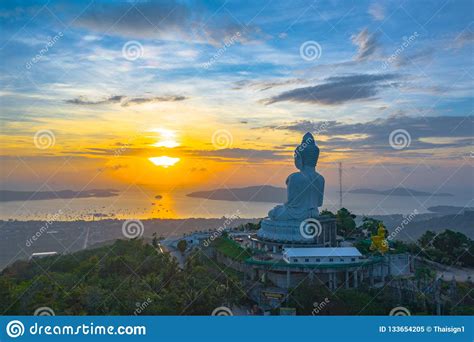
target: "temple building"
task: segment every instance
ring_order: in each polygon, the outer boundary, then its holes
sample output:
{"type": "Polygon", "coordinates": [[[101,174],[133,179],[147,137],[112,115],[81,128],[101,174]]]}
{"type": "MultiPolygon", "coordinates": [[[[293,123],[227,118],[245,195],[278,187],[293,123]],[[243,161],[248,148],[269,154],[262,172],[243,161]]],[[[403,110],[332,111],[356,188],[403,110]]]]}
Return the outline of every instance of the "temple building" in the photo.
{"type": "Polygon", "coordinates": [[[387,249],[383,237],[384,231],[380,230],[371,247],[380,249],[381,253],[364,256],[357,248],[350,246],[340,246],[336,233],[336,219],[328,216],[320,215],[319,208],[323,204],[324,190],[324,178],[315,170],[319,156],[319,149],[310,133],[306,133],[301,143],[295,150],[295,166],[300,171],[290,174],[286,180],[287,188],[287,202],[277,206],[270,210],[267,217],[261,221],[261,228],[255,233],[230,241],[246,251],[252,251],[249,256],[237,261],[218,253],[218,261],[243,273],[247,284],[261,283],[260,287],[252,286],[252,293],[260,305],[264,301],[271,306],[277,307],[285,298],[281,293],[299,285],[303,281],[307,280],[316,285],[325,285],[332,291],[342,288],[356,288],[365,283],[369,286],[376,286],[384,283],[387,276],[394,275],[410,275],[413,271],[412,259],[408,254],[396,255],[384,254],[387,249]]]}

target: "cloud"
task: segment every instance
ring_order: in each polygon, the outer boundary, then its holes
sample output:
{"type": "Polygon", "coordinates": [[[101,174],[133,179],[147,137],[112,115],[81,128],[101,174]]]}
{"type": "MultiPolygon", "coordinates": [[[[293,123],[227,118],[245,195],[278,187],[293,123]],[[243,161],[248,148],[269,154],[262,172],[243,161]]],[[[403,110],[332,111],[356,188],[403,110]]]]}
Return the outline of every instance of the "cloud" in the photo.
{"type": "Polygon", "coordinates": [[[318,131],[317,127],[323,127],[319,134],[330,138],[320,143],[331,150],[348,148],[361,151],[373,151],[379,153],[386,151],[394,152],[389,143],[389,134],[397,129],[406,130],[410,135],[411,143],[407,151],[425,149],[434,149],[464,147],[469,147],[472,143],[472,128],[474,124],[474,116],[448,116],[426,117],[416,117],[401,115],[396,115],[386,118],[381,118],[363,123],[344,123],[336,121],[317,122],[307,121],[299,121],[284,125],[269,127],[275,129],[295,131],[301,133],[318,131]]]}
{"type": "Polygon", "coordinates": [[[81,105],[96,105],[109,104],[120,103],[124,98],[125,100],[125,96],[119,95],[115,95],[117,96],[112,96],[103,100],[93,101],[89,100],[86,98],[82,96],[73,99],[67,100],[65,102],[70,104],[81,105]]]}
{"type": "Polygon", "coordinates": [[[369,59],[371,57],[379,50],[380,46],[377,35],[374,33],[370,33],[367,28],[357,34],[351,37],[352,43],[358,47],[358,52],[355,58],[356,60],[361,61],[369,59]]]}
{"type": "MultiPolygon", "coordinates": [[[[340,124],[336,120],[320,121],[301,120],[287,124],[275,126],[265,126],[265,128],[294,131],[303,133],[310,132],[316,133],[317,132],[322,132],[320,133],[327,132],[328,128],[340,124]]],[[[290,146],[291,145],[286,145],[286,147],[290,146]]],[[[313,134],[316,135],[318,134],[313,134]]]]}
{"type": "Polygon", "coordinates": [[[256,161],[273,160],[277,160],[288,159],[288,154],[285,154],[283,151],[271,150],[245,149],[239,148],[225,148],[227,149],[211,150],[188,150],[189,155],[193,155],[206,158],[211,159],[218,161],[242,161],[251,160],[256,161]]]}
{"type": "Polygon", "coordinates": [[[352,101],[367,99],[371,99],[383,88],[389,85],[395,85],[392,81],[400,76],[393,74],[356,74],[358,75],[340,76],[327,78],[324,83],[315,86],[298,88],[285,92],[262,101],[266,105],[284,101],[312,103],[327,105],[336,105],[352,101]]]}
{"type": "Polygon", "coordinates": [[[374,3],[370,5],[368,12],[374,19],[374,20],[381,21],[385,18],[385,10],[381,4],[379,3],[374,3]]]}
{"type": "Polygon", "coordinates": [[[101,168],[98,168],[97,171],[102,172],[107,171],[105,170],[116,171],[129,167],[127,165],[117,164],[118,165],[105,166],[101,168]]]}
{"type": "Polygon", "coordinates": [[[399,54],[395,60],[395,65],[398,67],[405,66],[414,63],[418,63],[431,60],[434,54],[435,50],[434,48],[430,47],[429,47],[416,52],[411,54],[399,54]]]}
{"type": "Polygon", "coordinates": [[[127,99],[122,105],[122,106],[126,106],[142,104],[146,103],[165,102],[174,102],[183,101],[187,99],[187,97],[178,95],[173,95],[171,96],[160,96],[148,98],[139,97],[135,98],[127,99]]]}
{"type": "Polygon", "coordinates": [[[454,40],[454,42],[453,47],[458,48],[462,48],[465,46],[474,42],[474,32],[469,30],[469,28],[468,28],[457,36],[454,40]]]}
{"type": "Polygon", "coordinates": [[[307,81],[303,79],[296,78],[294,79],[279,80],[263,81],[255,81],[243,80],[235,82],[235,86],[231,89],[238,90],[246,88],[255,89],[259,91],[265,91],[273,88],[278,87],[289,85],[300,84],[306,83],[307,81]]]}
{"type": "MultiPolygon", "coordinates": [[[[192,149],[182,146],[174,149],[173,151],[188,158],[199,158],[221,162],[239,162],[250,161],[259,162],[275,160],[281,160],[288,159],[292,152],[279,149],[259,149],[229,148],[216,150],[192,149]]],[[[85,148],[80,151],[72,150],[64,150],[62,154],[72,156],[80,156],[92,158],[103,157],[132,156],[151,156],[169,153],[169,149],[146,146],[146,147],[123,145],[123,148],[97,148],[93,147],[85,148]]],[[[108,170],[117,171],[125,167],[124,165],[112,166],[100,168],[103,171],[108,170]]],[[[207,171],[204,169],[194,169],[191,171],[207,171]]]]}
{"type": "Polygon", "coordinates": [[[124,107],[132,105],[138,105],[147,103],[166,102],[172,102],[183,101],[189,98],[181,95],[156,96],[154,97],[138,97],[130,98],[126,96],[122,95],[117,95],[101,100],[93,101],[81,96],[80,97],[64,101],[67,103],[78,105],[94,105],[113,104],[120,103],[124,107]]]}
{"type": "Polygon", "coordinates": [[[132,3],[122,2],[103,4],[94,4],[74,22],[74,25],[94,31],[107,34],[138,39],[155,39],[173,41],[182,41],[205,42],[215,45],[221,45],[224,40],[234,35],[238,31],[242,33],[238,40],[243,43],[249,39],[251,35],[259,35],[259,29],[251,25],[243,28],[229,15],[225,11],[214,17],[214,11],[207,8],[203,5],[192,7],[184,2],[176,1],[162,1],[158,0],[151,2],[138,2],[132,3]]]}

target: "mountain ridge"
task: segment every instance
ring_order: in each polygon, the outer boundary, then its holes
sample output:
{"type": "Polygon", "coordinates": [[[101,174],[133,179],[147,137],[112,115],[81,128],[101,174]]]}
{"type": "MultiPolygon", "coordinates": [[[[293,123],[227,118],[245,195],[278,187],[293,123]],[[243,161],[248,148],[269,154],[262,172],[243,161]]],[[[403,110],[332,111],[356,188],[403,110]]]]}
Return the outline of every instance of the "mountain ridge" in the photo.
{"type": "Polygon", "coordinates": [[[213,200],[236,201],[261,202],[276,203],[281,203],[286,201],[286,189],[267,185],[262,185],[260,186],[251,186],[240,188],[220,189],[216,189],[205,191],[200,191],[189,193],[185,196],[191,197],[202,198],[213,200]]]}
{"type": "Polygon", "coordinates": [[[365,188],[361,188],[347,191],[348,193],[359,194],[375,194],[379,195],[398,196],[427,196],[446,197],[450,197],[454,195],[447,193],[431,193],[412,189],[400,187],[393,188],[384,190],[380,190],[365,188]]]}
{"type": "MultiPolygon", "coordinates": [[[[282,203],[286,201],[286,189],[269,185],[258,185],[256,186],[250,186],[239,188],[223,188],[208,190],[197,191],[186,194],[187,197],[203,198],[212,200],[235,201],[261,202],[276,203],[282,203]]],[[[406,188],[399,187],[391,189],[380,190],[365,188],[350,190],[347,193],[356,194],[368,194],[392,196],[425,196],[450,197],[454,195],[447,193],[432,193],[406,188]]]]}

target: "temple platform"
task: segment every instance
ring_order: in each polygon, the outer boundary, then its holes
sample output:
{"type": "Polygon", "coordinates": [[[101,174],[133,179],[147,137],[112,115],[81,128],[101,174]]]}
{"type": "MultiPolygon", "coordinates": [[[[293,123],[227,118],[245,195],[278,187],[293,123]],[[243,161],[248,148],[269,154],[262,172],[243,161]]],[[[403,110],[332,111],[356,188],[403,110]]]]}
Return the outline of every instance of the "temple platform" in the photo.
{"type": "Polygon", "coordinates": [[[324,216],[321,216],[316,219],[318,222],[316,231],[314,236],[309,236],[301,231],[302,222],[294,220],[284,221],[276,221],[266,218],[261,223],[261,227],[258,231],[256,236],[253,240],[253,248],[276,252],[280,252],[285,247],[337,247],[336,234],[336,219],[324,216]]]}

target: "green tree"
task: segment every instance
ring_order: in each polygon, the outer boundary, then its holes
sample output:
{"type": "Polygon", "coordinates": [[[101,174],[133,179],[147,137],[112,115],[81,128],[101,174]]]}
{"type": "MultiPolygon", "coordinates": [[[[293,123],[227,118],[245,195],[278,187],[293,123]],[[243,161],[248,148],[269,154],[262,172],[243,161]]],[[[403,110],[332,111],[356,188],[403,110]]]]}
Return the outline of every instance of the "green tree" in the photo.
{"type": "Polygon", "coordinates": [[[178,250],[179,250],[183,255],[186,250],[188,245],[188,244],[186,240],[183,239],[179,241],[177,245],[178,250]]]}
{"type": "Polygon", "coordinates": [[[432,243],[434,238],[436,235],[433,231],[427,230],[418,240],[419,245],[424,248],[428,247],[428,245],[432,243]]]}
{"type": "Polygon", "coordinates": [[[350,315],[382,315],[386,313],[383,307],[380,302],[380,299],[375,297],[367,292],[364,292],[359,289],[343,289],[338,291],[337,296],[338,305],[342,310],[343,314],[350,315]]]}
{"type": "Polygon", "coordinates": [[[330,211],[326,209],[323,209],[320,213],[321,216],[327,216],[333,218],[337,217],[336,216],[335,214],[330,211]]]}
{"type": "Polygon", "coordinates": [[[367,230],[370,234],[371,235],[376,235],[377,233],[378,228],[380,224],[383,224],[383,222],[379,220],[373,218],[367,217],[363,217],[363,222],[359,229],[362,229],[367,230]]]}
{"type": "Polygon", "coordinates": [[[356,215],[352,214],[350,211],[345,208],[341,208],[337,213],[336,215],[336,219],[337,233],[342,236],[346,237],[350,237],[355,231],[356,229],[356,225],[355,221],[356,215]]]}
{"type": "Polygon", "coordinates": [[[290,291],[290,295],[288,305],[291,307],[296,307],[298,315],[311,315],[319,303],[325,303],[324,307],[320,306],[318,308],[318,313],[322,315],[330,314],[331,310],[330,306],[326,305],[327,299],[332,298],[332,294],[326,286],[319,286],[312,282],[308,280],[306,280],[295,288],[290,291]]]}
{"type": "Polygon", "coordinates": [[[0,275],[0,303],[9,315],[32,315],[36,308],[44,306],[51,307],[56,314],[73,315],[133,315],[140,303],[148,303],[142,314],[153,315],[177,314],[192,315],[209,315],[213,309],[224,304],[229,306],[242,300],[243,293],[239,286],[239,279],[220,271],[216,273],[201,260],[205,258],[197,254],[189,256],[184,271],[180,269],[175,259],[167,253],[163,254],[157,253],[152,246],[138,240],[118,240],[109,246],[63,255],[59,258],[49,257],[27,262],[18,262],[5,269],[0,275]]]}
{"type": "Polygon", "coordinates": [[[441,263],[450,265],[455,264],[462,266],[470,267],[474,266],[474,258],[473,254],[474,250],[474,241],[469,238],[465,235],[459,232],[455,232],[450,230],[446,230],[436,235],[433,231],[426,231],[419,239],[417,244],[423,248],[424,256],[434,261],[441,263]]]}
{"type": "Polygon", "coordinates": [[[155,232],[151,235],[153,236],[152,241],[152,245],[155,249],[158,248],[158,242],[157,233],[155,232]]]}

